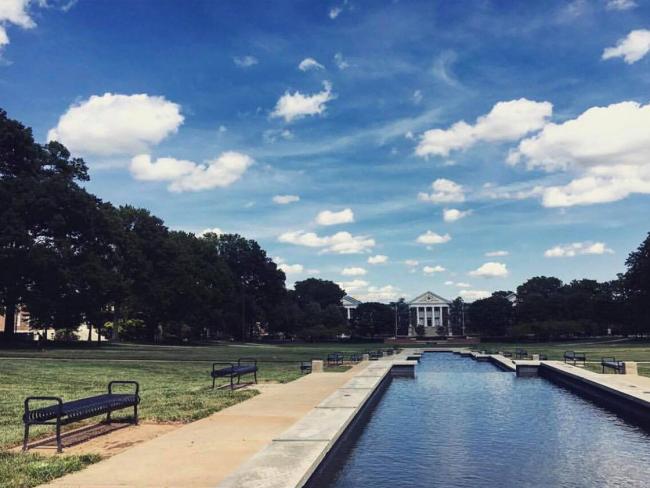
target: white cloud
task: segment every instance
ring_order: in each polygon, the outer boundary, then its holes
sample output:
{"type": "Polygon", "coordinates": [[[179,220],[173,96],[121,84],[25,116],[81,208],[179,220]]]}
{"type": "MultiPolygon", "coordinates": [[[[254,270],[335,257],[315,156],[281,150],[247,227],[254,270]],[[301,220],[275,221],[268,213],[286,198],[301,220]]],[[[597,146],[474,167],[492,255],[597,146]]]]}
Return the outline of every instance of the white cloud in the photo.
{"type": "Polygon", "coordinates": [[[342,270],[341,274],[345,276],[362,276],[366,274],[367,274],[367,270],[363,268],[359,267],[347,267],[342,270]]]}
{"type": "Polygon", "coordinates": [[[462,282],[459,282],[455,283],[455,286],[459,288],[470,288],[471,286],[470,284],[462,282]]]}
{"type": "Polygon", "coordinates": [[[627,64],[632,64],[643,58],[650,50],[650,30],[644,29],[632,30],[626,37],[618,40],[616,46],[606,48],[603,52],[602,59],[607,60],[613,58],[622,57],[627,64]]]}
{"type": "Polygon", "coordinates": [[[57,126],[48,132],[48,140],[58,140],[74,153],[101,155],[128,154],[130,155],[145,151],[151,146],[159,143],[167,136],[176,132],[184,119],[180,112],[180,106],[167,100],[163,97],[142,94],[128,95],[106,93],[100,96],[96,95],[70,107],[59,119],[57,126]]]}
{"type": "Polygon", "coordinates": [[[323,91],[310,95],[304,95],[298,91],[291,93],[288,90],[277,102],[275,108],[270,117],[281,117],[288,122],[308,116],[322,114],[326,109],[326,103],[334,99],[335,95],[332,92],[332,86],[330,82],[326,81],[322,83],[324,87],[323,91]]]}
{"type": "Polygon", "coordinates": [[[185,160],[178,160],[174,158],[159,158],[155,161],[151,161],[151,155],[143,154],[133,157],[130,166],[130,170],[135,179],[146,181],[170,181],[169,190],[174,192],[193,191],[199,191],[228,186],[240,179],[249,166],[253,164],[253,159],[244,154],[232,151],[222,153],[219,157],[201,164],[185,160]]]}
{"type": "Polygon", "coordinates": [[[246,55],[246,56],[237,57],[233,57],[233,62],[239,67],[243,68],[247,68],[255,65],[259,62],[257,58],[255,57],[250,55],[246,55]]]}
{"type": "Polygon", "coordinates": [[[284,205],[300,201],[300,197],[296,195],[275,195],[272,199],[273,202],[280,205],[284,205]]]}
{"type": "Polygon", "coordinates": [[[482,299],[487,298],[491,296],[490,292],[483,290],[460,290],[460,296],[467,302],[471,302],[482,299]]]}
{"type": "Polygon", "coordinates": [[[400,289],[392,285],[385,285],[383,286],[370,286],[362,294],[357,294],[357,298],[366,302],[372,302],[374,301],[383,302],[396,300],[400,294],[400,289]]]}
{"type": "Polygon", "coordinates": [[[223,233],[222,229],[218,227],[213,227],[215,228],[207,228],[201,231],[196,235],[199,237],[203,237],[208,234],[214,234],[219,235],[223,234],[223,233]]]}
{"type": "Polygon", "coordinates": [[[423,244],[429,245],[445,243],[451,241],[451,236],[448,234],[441,235],[434,232],[428,229],[425,233],[417,237],[416,242],[423,244]]]}
{"type": "Polygon", "coordinates": [[[637,5],[634,0],[608,0],[606,6],[607,10],[628,10],[636,7],[637,5]]]}
{"type": "Polygon", "coordinates": [[[425,274],[429,274],[438,273],[446,271],[446,269],[439,265],[435,265],[437,266],[425,266],[423,267],[423,271],[425,274]]]}
{"type": "Polygon", "coordinates": [[[290,140],[294,138],[294,134],[290,130],[286,129],[268,129],[263,132],[263,138],[265,142],[270,143],[274,143],[280,139],[286,140],[290,140]]]}
{"type": "Polygon", "coordinates": [[[549,123],[539,134],[521,141],[517,149],[511,152],[507,162],[514,164],[524,161],[528,169],[542,169],[546,171],[570,171],[578,176],[564,186],[552,186],[541,189],[543,205],[547,207],[563,207],[617,201],[633,193],[650,193],[650,104],[642,105],[636,102],[627,101],[607,106],[590,108],[576,118],[559,124],[549,123]]]}
{"type": "Polygon", "coordinates": [[[426,131],[422,136],[415,153],[420,156],[436,155],[447,157],[452,150],[465,149],[480,141],[491,142],[499,142],[516,140],[530,132],[541,129],[546,123],[552,112],[552,104],[548,102],[536,102],[522,98],[520,99],[496,103],[488,114],[478,117],[474,126],[462,121],[457,122],[448,129],[434,129],[426,131]]]}
{"type": "Polygon", "coordinates": [[[354,222],[354,212],[349,208],[347,208],[338,212],[334,212],[326,210],[319,212],[316,218],[316,223],[323,226],[335,225],[345,223],[350,223],[354,222]]]}
{"type": "Polygon", "coordinates": [[[417,105],[420,104],[423,98],[423,94],[422,94],[421,90],[417,89],[419,90],[415,90],[412,95],[412,99],[413,103],[417,105]]]}
{"type": "Polygon", "coordinates": [[[313,232],[307,232],[301,230],[297,231],[286,232],[280,235],[278,239],[280,242],[309,247],[322,248],[324,252],[331,252],[341,254],[355,254],[367,252],[375,246],[375,240],[366,236],[355,236],[347,232],[339,232],[329,236],[319,236],[313,232]]]}
{"type": "Polygon", "coordinates": [[[350,67],[350,63],[346,61],[343,56],[340,52],[339,52],[334,55],[334,61],[339,70],[344,70],[350,67]]]}
{"type": "Polygon", "coordinates": [[[410,267],[414,267],[419,265],[419,262],[416,260],[408,259],[404,261],[405,264],[410,267]]]}
{"type": "Polygon", "coordinates": [[[388,260],[388,256],[384,255],[376,255],[368,258],[367,261],[370,264],[383,264],[387,262],[388,260]]]}
{"type": "Polygon", "coordinates": [[[353,280],[345,282],[341,282],[337,283],[346,293],[351,293],[358,290],[368,287],[369,283],[366,281],[358,279],[353,280]]]}
{"type": "Polygon", "coordinates": [[[308,57],[304,59],[299,63],[298,67],[301,71],[316,70],[324,69],[324,66],[316,61],[314,58],[308,57]]]}
{"type": "Polygon", "coordinates": [[[454,284],[454,282],[449,280],[447,281],[445,281],[444,284],[448,286],[453,286],[454,284]]]}
{"type": "Polygon", "coordinates": [[[507,266],[505,264],[497,262],[488,262],[485,263],[475,270],[469,272],[469,275],[473,276],[484,277],[506,277],[508,274],[507,266]]]}
{"type": "Polygon", "coordinates": [[[9,38],[6,31],[6,24],[13,24],[24,29],[30,29],[36,27],[36,24],[30,16],[27,9],[31,0],[2,0],[0,3],[0,49],[9,43],[9,38]]]}
{"type": "Polygon", "coordinates": [[[299,274],[303,272],[304,270],[304,266],[300,264],[296,264],[280,263],[278,266],[279,269],[283,271],[286,275],[293,274],[299,274]]]}
{"type": "Polygon", "coordinates": [[[328,14],[330,19],[335,19],[339,16],[342,11],[342,8],[338,7],[334,7],[330,9],[328,14]]]}
{"type": "Polygon", "coordinates": [[[486,252],[485,255],[487,257],[499,257],[508,256],[509,254],[509,252],[504,250],[496,250],[498,251],[494,251],[486,252]]]}
{"type": "Polygon", "coordinates": [[[573,257],[579,255],[595,255],[612,254],[613,250],[607,247],[605,243],[601,242],[594,242],[587,241],[583,242],[577,242],[555,246],[545,251],[544,256],[549,258],[564,257],[573,257]]]}
{"type": "Polygon", "coordinates": [[[473,212],[470,210],[463,211],[456,209],[443,209],[443,220],[446,222],[454,222],[463,218],[471,214],[473,212]]]}
{"type": "Polygon", "coordinates": [[[465,199],[465,191],[462,186],[450,180],[442,178],[438,178],[432,184],[432,193],[421,192],[417,194],[420,201],[426,201],[434,203],[440,203],[463,202],[465,199]]]}

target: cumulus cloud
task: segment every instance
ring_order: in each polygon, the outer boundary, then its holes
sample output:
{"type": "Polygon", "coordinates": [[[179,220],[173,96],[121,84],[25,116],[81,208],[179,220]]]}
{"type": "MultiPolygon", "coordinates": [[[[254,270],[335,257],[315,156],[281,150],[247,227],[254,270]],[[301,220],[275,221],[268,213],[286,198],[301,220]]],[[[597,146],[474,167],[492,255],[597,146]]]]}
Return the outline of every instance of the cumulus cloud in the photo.
{"type": "Polygon", "coordinates": [[[341,282],[336,283],[347,293],[351,293],[367,287],[370,284],[366,281],[359,279],[354,279],[356,280],[341,282]]]}
{"type": "Polygon", "coordinates": [[[370,264],[383,264],[387,262],[388,260],[388,256],[384,255],[376,255],[368,258],[367,262],[370,264]]]}
{"type": "Polygon", "coordinates": [[[147,154],[143,154],[133,157],[129,169],[135,179],[143,181],[170,181],[168,189],[173,192],[196,191],[208,190],[218,187],[226,187],[237,181],[253,163],[253,159],[244,154],[232,151],[222,153],[219,157],[200,164],[185,160],[180,160],[173,158],[162,158],[152,161],[151,156],[147,154]]]}
{"type": "Polygon", "coordinates": [[[632,64],[643,58],[650,50],[650,30],[644,29],[632,30],[626,37],[618,40],[616,46],[604,49],[602,56],[603,60],[621,57],[628,64],[632,64]]]}
{"type": "Polygon", "coordinates": [[[144,94],[127,95],[106,93],[100,96],[95,95],[77,104],[72,105],[59,119],[58,124],[48,132],[48,140],[58,140],[74,153],[99,155],[134,154],[145,151],[151,146],[159,143],[169,135],[176,132],[185,119],[180,112],[180,106],[161,97],[144,94]]]}
{"type": "Polygon", "coordinates": [[[608,0],[606,6],[607,10],[628,10],[636,7],[637,5],[634,0],[608,0]]]}
{"type": "Polygon", "coordinates": [[[283,271],[286,275],[295,274],[299,274],[303,272],[304,270],[304,266],[300,264],[296,264],[280,263],[278,266],[279,269],[283,271]]]}
{"type": "Polygon", "coordinates": [[[370,286],[363,292],[356,296],[361,300],[367,302],[383,302],[396,300],[399,296],[400,292],[399,288],[392,285],[386,285],[382,286],[370,286]]]}
{"type": "Polygon", "coordinates": [[[322,248],[323,252],[329,252],[341,254],[355,254],[367,252],[375,246],[375,240],[367,236],[355,236],[347,232],[338,232],[330,236],[318,236],[315,232],[296,231],[292,231],[281,234],[278,239],[280,242],[309,247],[322,248]]]}
{"type": "Polygon", "coordinates": [[[624,198],[633,193],[650,193],[650,104],[642,105],[636,102],[627,101],[607,106],[590,108],[576,118],[557,124],[551,123],[535,136],[522,140],[508,158],[509,164],[517,164],[523,161],[529,169],[542,169],[546,171],[568,171],[578,176],[565,185],[553,186],[541,189],[543,205],[549,207],[564,207],[616,201],[624,198]]]}
{"type": "Polygon", "coordinates": [[[280,205],[284,205],[300,201],[300,197],[296,195],[290,195],[286,194],[288,195],[275,195],[272,199],[273,202],[280,205]]]}
{"type": "Polygon", "coordinates": [[[486,262],[475,270],[469,272],[469,275],[473,276],[484,277],[505,277],[508,275],[508,271],[506,265],[502,263],[496,262],[486,262]]]}
{"type": "Polygon", "coordinates": [[[421,192],[417,194],[420,201],[425,201],[435,203],[442,203],[463,202],[465,199],[465,189],[460,185],[450,180],[442,178],[439,178],[434,181],[431,186],[433,191],[430,193],[421,192]]]}
{"type": "Polygon", "coordinates": [[[36,27],[36,24],[30,16],[28,12],[28,7],[31,0],[2,0],[0,3],[0,51],[4,45],[9,44],[9,38],[6,31],[6,24],[12,24],[25,29],[30,29],[36,27]]]}
{"type": "Polygon", "coordinates": [[[463,211],[456,209],[443,209],[443,220],[446,222],[454,222],[459,220],[471,214],[473,212],[470,210],[463,211]]]}
{"type": "Polygon", "coordinates": [[[414,267],[419,265],[419,262],[416,260],[410,259],[408,259],[404,261],[405,264],[410,267],[414,267]]]}
{"type": "Polygon", "coordinates": [[[499,257],[508,256],[509,254],[509,252],[504,250],[499,250],[495,251],[490,251],[485,253],[485,256],[488,257],[499,257]]]}
{"type": "Polygon", "coordinates": [[[316,218],[316,223],[323,226],[335,225],[345,223],[350,223],[354,222],[354,212],[349,208],[347,208],[338,212],[334,212],[326,210],[319,212],[316,218]]]}
{"type": "Polygon", "coordinates": [[[544,256],[549,258],[568,257],[573,257],[579,255],[595,255],[612,254],[613,250],[607,247],[605,243],[601,242],[594,242],[586,241],[584,242],[576,242],[568,244],[557,245],[545,251],[544,256]]]}
{"type": "Polygon", "coordinates": [[[475,124],[471,125],[463,121],[457,122],[447,129],[432,129],[424,132],[416,149],[416,155],[425,156],[433,155],[447,157],[452,150],[465,149],[478,142],[500,142],[517,140],[528,133],[538,130],[544,126],[552,113],[552,104],[548,102],[536,102],[521,98],[522,99],[500,102],[496,103],[488,114],[478,117],[475,124]]]}
{"type": "Polygon", "coordinates": [[[257,58],[253,56],[249,55],[238,57],[233,57],[233,62],[239,67],[243,68],[247,68],[255,65],[259,62],[257,58]]]}
{"type": "Polygon", "coordinates": [[[428,229],[425,233],[417,237],[416,242],[427,245],[440,244],[448,242],[451,240],[451,236],[448,234],[441,235],[434,232],[428,229]]]}
{"type": "Polygon", "coordinates": [[[218,227],[213,227],[215,228],[207,228],[201,231],[196,235],[199,237],[203,237],[207,235],[208,234],[214,234],[219,235],[223,234],[223,233],[222,229],[218,227]]]}
{"type": "Polygon", "coordinates": [[[320,92],[310,95],[305,95],[297,91],[291,94],[288,90],[277,102],[275,108],[270,117],[283,118],[286,122],[290,122],[308,116],[319,115],[325,112],[327,103],[336,97],[332,92],[332,84],[328,81],[323,82],[324,89],[320,92]]]}
{"type": "Polygon", "coordinates": [[[367,270],[363,268],[359,267],[345,267],[341,272],[342,275],[347,276],[362,276],[366,274],[367,274],[367,270]]]}
{"type": "Polygon", "coordinates": [[[429,274],[438,273],[446,271],[446,269],[439,265],[435,265],[437,266],[425,266],[423,267],[423,271],[425,274],[429,274]]]}
{"type": "Polygon", "coordinates": [[[324,69],[324,66],[318,62],[313,58],[309,57],[308,57],[304,59],[299,63],[298,68],[302,71],[317,70],[324,69]]]}
{"type": "Polygon", "coordinates": [[[487,298],[491,296],[490,292],[483,290],[460,290],[460,296],[467,302],[471,302],[482,299],[487,298]]]}

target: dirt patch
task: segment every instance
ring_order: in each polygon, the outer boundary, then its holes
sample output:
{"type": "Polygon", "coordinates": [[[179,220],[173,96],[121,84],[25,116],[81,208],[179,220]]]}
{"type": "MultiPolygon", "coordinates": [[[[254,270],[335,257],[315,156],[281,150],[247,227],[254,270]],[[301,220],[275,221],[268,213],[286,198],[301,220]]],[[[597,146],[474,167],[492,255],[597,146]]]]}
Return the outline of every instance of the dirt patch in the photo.
{"type": "MultiPolygon", "coordinates": [[[[163,424],[153,423],[141,423],[136,426],[131,424],[117,423],[111,424],[96,424],[65,432],[62,436],[64,454],[72,454],[76,455],[87,454],[98,454],[104,458],[112,456],[143,442],[150,440],[185,425],[181,423],[167,423],[163,424]]],[[[31,442],[29,452],[45,455],[56,455],[56,441],[54,436],[31,442]]],[[[20,451],[21,447],[16,447],[11,451],[20,451]]]]}

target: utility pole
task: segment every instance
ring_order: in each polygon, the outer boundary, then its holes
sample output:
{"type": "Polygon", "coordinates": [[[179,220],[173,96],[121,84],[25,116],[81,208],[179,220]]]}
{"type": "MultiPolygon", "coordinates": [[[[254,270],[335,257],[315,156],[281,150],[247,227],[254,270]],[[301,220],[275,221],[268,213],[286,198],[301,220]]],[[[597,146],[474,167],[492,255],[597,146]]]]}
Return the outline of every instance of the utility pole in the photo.
{"type": "Polygon", "coordinates": [[[394,304],[395,310],[395,339],[397,339],[398,331],[398,304],[396,303],[394,304]]]}

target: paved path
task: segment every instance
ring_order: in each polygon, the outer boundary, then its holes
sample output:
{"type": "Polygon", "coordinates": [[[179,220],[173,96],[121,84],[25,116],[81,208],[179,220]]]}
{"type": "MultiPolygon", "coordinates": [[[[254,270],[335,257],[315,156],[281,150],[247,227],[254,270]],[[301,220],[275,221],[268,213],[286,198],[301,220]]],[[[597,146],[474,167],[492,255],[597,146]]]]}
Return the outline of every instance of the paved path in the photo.
{"type": "Polygon", "coordinates": [[[353,367],[345,373],[329,373],[309,374],[295,381],[281,385],[260,385],[261,394],[248,400],[139,445],[91,466],[84,470],[56,480],[46,486],[75,488],[142,487],[214,487],[228,475],[304,416],[369,363],[353,367]]]}

